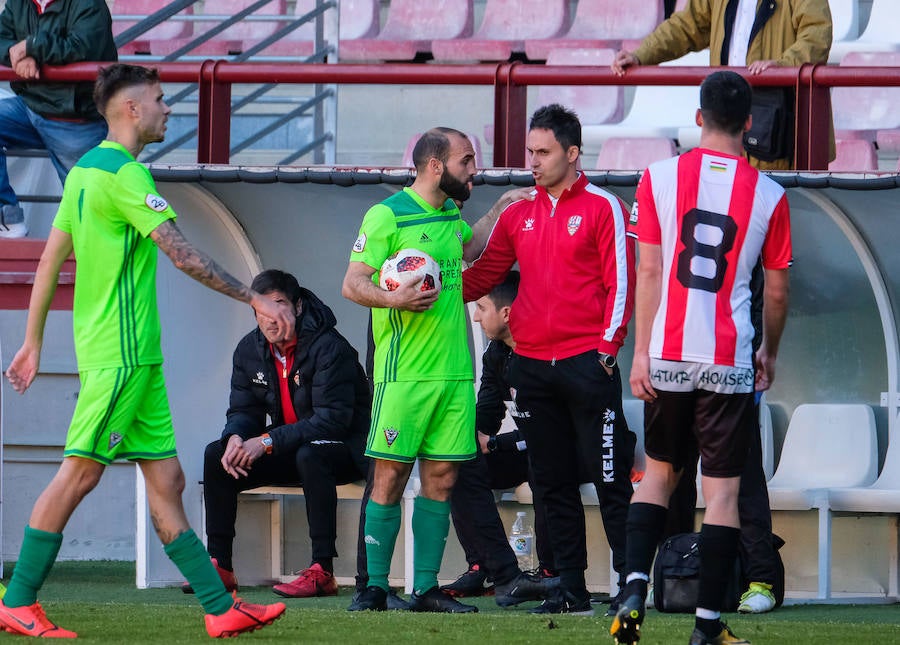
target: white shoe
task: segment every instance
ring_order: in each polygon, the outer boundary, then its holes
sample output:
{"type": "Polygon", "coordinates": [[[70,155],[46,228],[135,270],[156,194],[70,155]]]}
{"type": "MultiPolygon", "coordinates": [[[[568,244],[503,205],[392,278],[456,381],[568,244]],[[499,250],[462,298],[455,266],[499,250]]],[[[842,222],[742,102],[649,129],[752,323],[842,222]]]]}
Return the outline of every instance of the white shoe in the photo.
{"type": "Polygon", "coordinates": [[[0,206],[0,238],[21,238],[27,235],[27,228],[21,207],[12,205],[0,206]],[[9,220],[19,220],[12,223],[8,223],[9,220]]]}
{"type": "Polygon", "coordinates": [[[765,583],[751,582],[747,591],[741,596],[741,600],[738,610],[741,613],[748,613],[759,614],[769,612],[775,608],[776,602],[774,595],[770,592],[773,586],[765,583]]]}

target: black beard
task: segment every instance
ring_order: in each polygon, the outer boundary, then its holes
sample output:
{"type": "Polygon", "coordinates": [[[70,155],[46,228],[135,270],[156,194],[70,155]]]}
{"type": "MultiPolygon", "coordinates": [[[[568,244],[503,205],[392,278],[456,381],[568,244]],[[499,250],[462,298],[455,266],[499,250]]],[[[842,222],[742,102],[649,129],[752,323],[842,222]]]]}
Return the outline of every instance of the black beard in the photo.
{"type": "Polygon", "coordinates": [[[462,202],[466,201],[470,196],[471,192],[466,182],[463,182],[453,176],[445,169],[441,176],[439,187],[446,195],[452,199],[462,202]]]}

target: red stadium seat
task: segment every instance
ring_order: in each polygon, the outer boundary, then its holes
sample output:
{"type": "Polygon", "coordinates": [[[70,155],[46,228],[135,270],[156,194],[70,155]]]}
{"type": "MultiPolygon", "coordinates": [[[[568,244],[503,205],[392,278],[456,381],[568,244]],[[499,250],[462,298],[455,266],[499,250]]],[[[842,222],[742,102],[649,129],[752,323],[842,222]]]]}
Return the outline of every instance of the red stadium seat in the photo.
{"type": "MultiPolygon", "coordinates": [[[[370,38],[376,35],[379,29],[379,0],[341,0],[339,21],[340,29],[339,38],[341,42],[361,38],[370,38]]],[[[315,23],[311,20],[260,52],[261,56],[309,56],[314,53],[315,23]]],[[[316,0],[296,0],[293,16],[298,19],[316,7],[316,0]]]]}
{"type": "MultiPolygon", "coordinates": [[[[188,42],[193,32],[193,24],[188,21],[170,20],[164,22],[119,48],[120,55],[148,54],[159,55],[165,55],[188,42]]],[[[160,10],[169,3],[164,0],[112,0],[110,11],[115,16],[148,16],[160,10]]],[[[117,35],[136,24],[139,20],[113,20],[113,34],[117,35]]],[[[184,14],[193,14],[193,7],[186,7],[184,14]]]]}
{"type": "Polygon", "coordinates": [[[834,172],[862,172],[878,170],[878,162],[874,143],[856,138],[855,140],[836,140],[836,158],[829,163],[828,170],[834,172]]]}
{"type": "Polygon", "coordinates": [[[614,137],[606,140],[599,153],[595,169],[610,170],[642,170],[652,163],[664,159],[677,155],[676,147],[673,140],[662,137],[614,137]]]}
{"type": "MultiPolygon", "coordinates": [[[[223,31],[191,51],[188,55],[201,55],[222,56],[240,54],[251,46],[274,34],[287,23],[273,20],[267,21],[257,21],[244,19],[223,31]]],[[[251,6],[257,0],[217,0],[213,2],[206,2],[204,6],[204,15],[226,15],[231,16],[251,6]]],[[[256,16],[283,16],[287,14],[286,0],[273,0],[251,15],[256,16]]],[[[198,22],[195,31],[196,37],[221,23],[218,22],[198,22]]]]}
{"type": "MultiPolygon", "coordinates": [[[[845,28],[835,22],[834,39],[829,55],[829,62],[843,64],[843,58],[851,52],[900,51],[900,40],[896,37],[900,29],[900,14],[897,10],[897,0],[872,0],[868,21],[862,34],[857,38],[852,37],[853,23],[853,15],[848,16],[851,24],[845,28]],[[846,35],[839,33],[839,29],[844,30],[846,35]],[[844,40],[839,40],[838,36],[843,36],[844,40]]],[[[845,12],[838,6],[847,2],[855,4],[858,0],[843,0],[837,4],[831,0],[833,20],[842,19],[841,14],[845,12]]],[[[860,8],[850,7],[850,11],[860,8]]],[[[858,31],[858,14],[856,27],[858,31]]]]}
{"type": "Polygon", "coordinates": [[[419,54],[430,52],[432,38],[462,38],[472,35],[474,21],[473,0],[392,0],[384,27],[376,38],[362,38],[341,42],[340,59],[347,61],[412,60],[419,54]]]}
{"type": "Polygon", "coordinates": [[[526,40],[525,51],[528,58],[532,60],[546,60],[550,50],[564,47],[581,48],[611,47],[618,50],[623,40],[640,40],[653,31],[662,20],[664,13],[662,0],[655,0],[640,2],[623,2],[619,0],[579,0],[570,30],[562,37],[539,40],[526,40]]]}
{"type": "Polygon", "coordinates": [[[569,0],[486,0],[482,24],[473,38],[461,38],[437,40],[432,41],[432,52],[436,61],[499,61],[508,60],[512,54],[525,52],[525,40],[555,38],[564,33],[569,23],[569,0]]]}
{"type": "MultiPolygon", "coordinates": [[[[900,87],[837,87],[832,90],[832,105],[835,129],[839,138],[865,138],[871,141],[875,138],[875,130],[888,130],[900,128],[900,87]]],[[[895,67],[900,66],[900,52],[850,52],[841,60],[841,66],[872,66],[895,67]]]]}
{"type": "MultiPolygon", "coordinates": [[[[415,146],[422,134],[421,132],[411,136],[407,143],[402,159],[401,165],[407,167],[414,167],[412,155],[415,146]]],[[[472,144],[475,154],[475,163],[477,168],[483,168],[483,163],[481,145],[478,137],[469,133],[465,133],[472,144]]]]}
{"type": "MultiPolygon", "coordinates": [[[[539,106],[557,102],[576,111],[582,124],[592,124],[615,123],[622,119],[624,112],[624,90],[623,86],[606,85],[594,86],[580,85],[578,86],[541,86],[538,91],[539,106]]],[[[547,65],[599,66],[608,67],[616,55],[613,49],[560,49],[549,52],[547,59],[547,65]]]]}

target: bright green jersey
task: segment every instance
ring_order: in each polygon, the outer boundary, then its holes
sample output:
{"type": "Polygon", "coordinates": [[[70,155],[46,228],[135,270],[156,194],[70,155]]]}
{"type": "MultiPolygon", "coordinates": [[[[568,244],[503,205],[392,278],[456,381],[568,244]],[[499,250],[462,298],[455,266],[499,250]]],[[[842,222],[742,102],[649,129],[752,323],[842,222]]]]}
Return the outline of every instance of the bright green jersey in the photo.
{"type": "Polygon", "coordinates": [[[473,374],[468,342],[465,310],[462,300],[462,244],[471,240],[472,230],[462,218],[454,202],[448,199],[439,210],[434,208],[408,187],[371,208],[366,214],[351,254],[351,261],[363,262],[376,270],[372,280],[377,283],[381,266],[388,257],[401,249],[414,248],[428,253],[441,267],[442,292],[432,308],[422,313],[380,308],[372,308],[372,323],[375,346],[374,382],[437,380],[472,380],[473,374]]]}
{"type": "Polygon", "coordinates": [[[161,223],[176,216],[166,200],[160,197],[148,169],[136,161],[124,147],[117,143],[104,141],[84,155],[68,174],[59,210],[53,223],[54,227],[71,235],[76,259],[76,272],[73,313],[75,349],[80,371],[88,370],[160,364],[162,360],[156,293],[157,246],[148,236],[161,223]]]}

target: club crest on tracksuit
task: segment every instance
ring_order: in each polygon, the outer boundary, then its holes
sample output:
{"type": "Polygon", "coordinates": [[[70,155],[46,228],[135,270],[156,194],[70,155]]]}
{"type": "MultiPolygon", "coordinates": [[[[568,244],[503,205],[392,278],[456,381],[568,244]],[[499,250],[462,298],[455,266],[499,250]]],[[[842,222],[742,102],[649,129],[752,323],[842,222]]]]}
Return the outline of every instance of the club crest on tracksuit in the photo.
{"type": "Polygon", "coordinates": [[[569,218],[567,224],[567,230],[570,236],[573,236],[579,229],[583,219],[581,215],[574,215],[569,218]]]}
{"type": "Polygon", "coordinates": [[[109,437],[108,450],[113,448],[122,441],[123,437],[120,433],[115,432],[111,432],[109,437]]]}
{"type": "Polygon", "coordinates": [[[398,430],[392,427],[384,428],[384,433],[387,444],[390,448],[394,442],[399,434],[398,430]]]}

